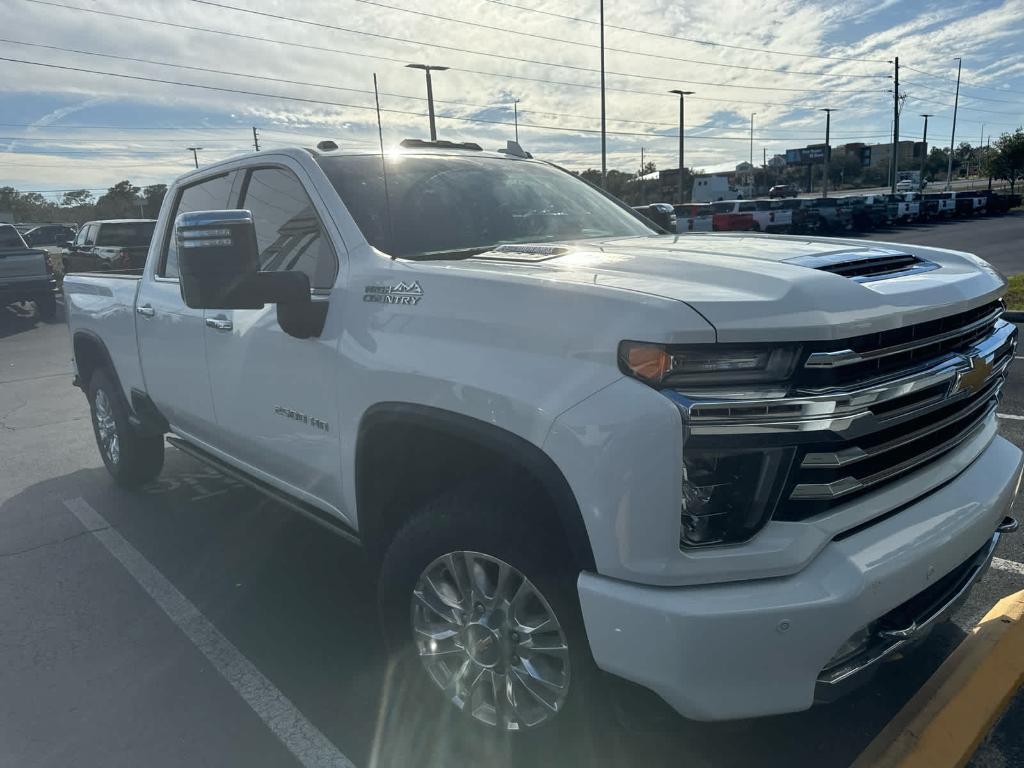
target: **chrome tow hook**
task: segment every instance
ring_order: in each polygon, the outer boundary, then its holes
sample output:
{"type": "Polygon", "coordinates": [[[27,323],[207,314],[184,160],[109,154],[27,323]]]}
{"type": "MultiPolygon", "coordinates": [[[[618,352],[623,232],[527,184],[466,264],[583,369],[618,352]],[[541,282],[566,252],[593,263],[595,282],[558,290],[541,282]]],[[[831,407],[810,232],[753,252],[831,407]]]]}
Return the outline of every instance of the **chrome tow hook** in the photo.
{"type": "Polygon", "coordinates": [[[997,532],[1003,534],[1016,532],[1019,527],[1019,523],[1017,519],[1009,516],[1005,516],[1000,524],[997,528],[997,532]]]}

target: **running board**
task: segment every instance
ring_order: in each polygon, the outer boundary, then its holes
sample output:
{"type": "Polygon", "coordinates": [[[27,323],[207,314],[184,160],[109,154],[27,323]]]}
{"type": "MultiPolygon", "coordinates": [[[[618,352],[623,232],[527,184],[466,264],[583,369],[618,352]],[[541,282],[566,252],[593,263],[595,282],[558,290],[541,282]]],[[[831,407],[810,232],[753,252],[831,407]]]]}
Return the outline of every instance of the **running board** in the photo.
{"type": "Polygon", "coordinates": [[[241,470],[227,463],[203,449],[175,436],[168,435],[166,439],[172,446],[225,475],[250,487],[271,499],[289,508],[302,514],[316,523],[351,542],[358,545],[362,543],[356,531],[334,516],[314,506],[296,498],[241,470]]]}

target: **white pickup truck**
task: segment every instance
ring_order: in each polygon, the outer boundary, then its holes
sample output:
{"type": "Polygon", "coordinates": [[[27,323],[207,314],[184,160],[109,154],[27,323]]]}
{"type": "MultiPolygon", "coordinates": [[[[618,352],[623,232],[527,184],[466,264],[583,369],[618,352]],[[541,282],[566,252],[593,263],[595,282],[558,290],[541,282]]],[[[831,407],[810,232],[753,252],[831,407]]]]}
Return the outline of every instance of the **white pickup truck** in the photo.
{"type": "Polygon", "coordinates": [[[1022,452],[997,434],[995,409],[1017,339],[1015,326],[1001,319],[1004,281],[989,265],[970,254],[915,246],[754,234],[658,234],[623,205],[560,168],[522,156],[483,152],[476,146],[403,141],[403,149],[385,156],[326,148],[274,150],[219,163],[185,175],[169,188],[142,275],[74,274],[64,284],[78,383],[87,394],[102,460],[118,483],[137,487],[160,473],[166,441],[358,541],[378,565],[381,624],[407,675],[420,675],[479,732],[523,731],[600,705],[598,668],[648,688],[690,719],[721,720],[803,710],[865,679],[943,620],[985,569],[1000,535],[1017,527],[1007,514],[1021,478],[1022,452]]]}

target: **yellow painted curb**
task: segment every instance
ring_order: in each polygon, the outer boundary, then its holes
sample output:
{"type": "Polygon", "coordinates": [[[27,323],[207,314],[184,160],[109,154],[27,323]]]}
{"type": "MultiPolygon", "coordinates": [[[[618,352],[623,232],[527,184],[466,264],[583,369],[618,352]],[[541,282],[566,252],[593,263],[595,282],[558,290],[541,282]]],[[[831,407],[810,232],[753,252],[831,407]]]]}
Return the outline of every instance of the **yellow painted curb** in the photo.
{"type": "Polygon", "coordinates": [[[1024,680],[1024,590],[1004,598],[994,606],[916,694],[881,732],[855,762],[851,768],[948,768],[964,766],[1006,708],[1024,680]]]}

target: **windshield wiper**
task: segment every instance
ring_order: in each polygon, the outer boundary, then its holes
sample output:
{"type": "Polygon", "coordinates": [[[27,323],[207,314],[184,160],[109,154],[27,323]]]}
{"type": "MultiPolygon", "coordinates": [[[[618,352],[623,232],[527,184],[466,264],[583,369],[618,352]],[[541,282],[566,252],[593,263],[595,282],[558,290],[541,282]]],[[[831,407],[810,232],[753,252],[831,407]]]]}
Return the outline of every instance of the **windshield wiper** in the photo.
{"type": "Polygon", "coordinates": [[[452,260],[468,258],[493,250],[496,246],[479,246],[474,248],[443,250],[423,253],[412,256],[406,257],[415,260],[452,260]]]}

